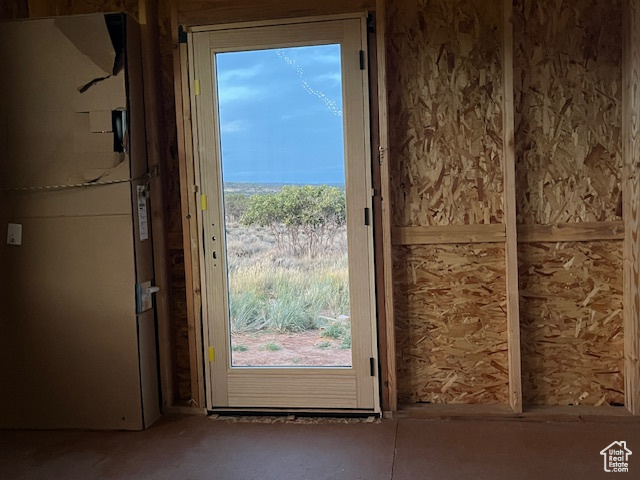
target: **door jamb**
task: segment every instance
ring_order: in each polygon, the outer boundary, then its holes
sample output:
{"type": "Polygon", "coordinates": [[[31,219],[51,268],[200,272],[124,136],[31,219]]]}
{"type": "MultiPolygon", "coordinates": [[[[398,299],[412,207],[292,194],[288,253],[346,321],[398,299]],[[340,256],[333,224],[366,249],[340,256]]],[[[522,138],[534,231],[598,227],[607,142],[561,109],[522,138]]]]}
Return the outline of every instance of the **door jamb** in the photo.
{"type": "MultiPolygon", "coordinates": [[[[195,99],[191,94],[191,86],[194,79],[193,54],[193,34],[199,32],[230,30],[264,26],[275,26],[349,19],[361,19],[363,23],[362,33],[363,45],[367,46],[367,12],[292,18],[251,22],[243,22],[204,26],[188,27],[186,45],[180,44],[176,54],[180,60],[180,85],[176,85],[176,92],[181,88],[182,98],[182,122],[178,125],[178,129],[183,128],[179,151],[183,150],[185,179],[180,183],[187,191],[182,196],[183,225],[183,239],[185,250],[190,252],[190,265],[186,265],[186,276],[191,278],[192,290],[187,289],[187,304],[191,303],[191,314],[194,318],[189,320],[189,329],[191,366],[197,367],[198,373],[192,372],[192,389],[194,377],[200,380],[196,385],[197,391],[192,393],[192,402],[200,409],[213,405],[210,381],[210,364],[207,360],[208,354],[204,349],[204,339],[208,337],[207,305],[206,296],[200,293],[205,290],[204,253],[201,239],[203,224],[202,209],[198,200],[200,188],[200,161],[198,153],[197,129],[192,127],[192,117],[195,113],[195,99]],[[204,398],[205,404],[200,403],[204,398]],[[192,351],[195,345],[196,351],[192,351]]],[[[377,321],[372,336],[374,340],[373,354],[377,361],[381,356],[382,350],[386,350],[386,356],[394,356],[395,349],[389,350],[388,341],[383,344],[378,344],[379,328],[377,321]]],[[[387,378],[383,378],[382,371],[377,371],[374,386],[374,399],[375,411],[381,411],[381,384],[387,382],[387,378]]],[[[376,298],[385,292],[377,292],[374,286],[372,300],[372,312],[377,312],[380,305],[376,298]]],[[[372,93],[366,81],[363,95],[371,101],[380,101],[371,97],[372,93]]],[[[372,163],[376,159],[372,152],[370,143],[366,142],[366,154],[372,163]]],[[[366,119],[366,131],[370,139],[372,135],[369,109],[366,119]]],[[[375,284],[376,274],[375,267],[371,274],[371,282],[375,284]]],[[[391,309],[393,304],[392,299],[385,298],[385,305],[391,299],[391,309]]],[[[384,401],[384,407],[389,408],[389,401],[384,401]]],[[[389,306],[385,309],[388,316],[389,306]]],[[[387,331],[389,327],[387,319],[387,331]]]]}

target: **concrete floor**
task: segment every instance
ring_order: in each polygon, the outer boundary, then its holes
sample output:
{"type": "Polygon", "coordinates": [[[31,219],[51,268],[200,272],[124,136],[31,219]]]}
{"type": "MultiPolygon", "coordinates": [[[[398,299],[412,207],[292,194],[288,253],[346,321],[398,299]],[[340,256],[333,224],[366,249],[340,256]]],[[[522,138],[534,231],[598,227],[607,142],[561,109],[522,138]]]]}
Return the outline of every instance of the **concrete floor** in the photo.
{"type": "Polygon", "coordinates": [[[145,432],[0,431],[0,479],[125,479],[274,479],[280,480],[323,479],[474,479],[583,479],[614,478],[622,474],[604,473],[600,451],[614,441],[625,441],[633,454],[630,458],[630,472],[622,478],[640,478],[640,423],[537,423],[518,421],[385,420],[377,424],[357,424],[233,423],[201,417],[166,416],[145,432]]]}

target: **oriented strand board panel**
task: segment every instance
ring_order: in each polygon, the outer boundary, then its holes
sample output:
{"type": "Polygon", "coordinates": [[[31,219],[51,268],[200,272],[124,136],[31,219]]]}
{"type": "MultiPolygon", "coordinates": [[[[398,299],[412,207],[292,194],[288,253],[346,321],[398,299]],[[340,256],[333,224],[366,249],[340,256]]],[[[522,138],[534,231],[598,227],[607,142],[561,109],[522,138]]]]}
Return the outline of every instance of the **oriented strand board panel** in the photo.
{"type": "Polygon", "coordinates": [[[622,0],[591,0],[557,1],[515,0],[514,9],[516,142],[518,223],[551,224],[566,222],[620,220],[622,125],[621,109],[622,87],[622,0]]]}
{"type": "Polygon", "coordinates": [[[503,223],[503,170],[502,161],[503,139],[502,1],[494,0],[405,0],[388,2],[387,35],[390,146],[394,218],[395,226],[423,226],[503,223]]]}
{"type": "Polygon", "coordinates": [[[313,0],[233,0],[177,0],[179,23],[185,25],[203,25],[251,21],[274,20],[283,18],[300,17],[335,14],[349,12],[375,11],[375,0],[325,0],[321,1],[313,0]]]}
{"type": "Polygon", "coordinates": [[[536,405],[603,405],[624,402],[623,355],[624,351],[622,305],[623,274],[622,259],[623,241],[601,241],[600,242],[523,244],[519,246],[522,341],[523,392],[525,404],[536,405]]]}
{"type": "Polygon", "coordinates": [[[397,357],[399,403],[441,403],[508,404],[508,372],[506,322],[505,261],[504,246],[497,244],[475,244],[469,245],[422,246],[397,247],[395,253],[395,282],[397,357]]]}

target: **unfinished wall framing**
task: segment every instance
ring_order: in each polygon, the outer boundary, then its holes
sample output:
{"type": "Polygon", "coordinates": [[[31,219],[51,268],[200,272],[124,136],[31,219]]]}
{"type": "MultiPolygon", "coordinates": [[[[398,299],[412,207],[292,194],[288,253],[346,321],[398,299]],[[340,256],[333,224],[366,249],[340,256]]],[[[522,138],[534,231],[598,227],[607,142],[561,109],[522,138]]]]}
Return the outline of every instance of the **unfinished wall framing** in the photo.
{"type": "Polygon", "coordinates": [[[561,242],[551,234],[544,243],[521,243],[519,249],[523,336],[522,340],[523,390],[525,405],[624,405],[623,274],[623,242],[618,235],[607,237],[607,226],[611,231],[622,219],[623,122],[622,117],[623,76],[622,45],[623,1],[602,2],[584,1],[571,3],[514,0],[514,69],[516,141],[517,209],[518,222],[532,231],[555,225],[557,230],[575,229],[575,242],[561,242]],[[600,238],[589,238],[587,230],[591,226],[600,230],[600,238]]]}
{"type": "Polygon", "coordinates": [[[383,245],[385,272],[394,271],[394,283],[385,283],[385,300],[395,296],[395,306],[386,310],[391,344],[388,364],[389,410],[395,410],[396,389],[400,403],[511,405],[511,410],[552,405],[606,406],[624,403],[631,412],[640,414],[640,277],[639,188],[640,127],[634,119],[640,109],[640,0],[576,0],[571,2],[520,0],[427,0],[271,1],[160,0],[157,12],[144,0],[95,0],[89,1],[15,0],[1,3],[1,19],[123,10],[141,20],[158,17],[160,57],[164,143],[161,153],[166,181],[162,186],[166,206],[167,296],[172,341],[165,339],[171,361],[165,361],[165,404],[202,403],[198,331],[197,241],[190,224],[188,154],[184,135],[188,135],[188,101],[183,103],[178,25],[187,26],[375,10],[384,15],[378,21],[379,51],[380,77],[383,228],[389,226],[383,245]]]}
{"type": "Polygon", "coordinates": [[[395,263],[396,347],[399,403],[451,403],[510,404],[506,266],[504,119],[503,5],[501,1],[421,1],[387,2],[387,36],[390,145],[395,263]]]}
{"type": "Polygon", "coordinates": [[[638,296],[637,238],[626,230],[637,227],[638,202],[636,166],[637,136],[631,113],[640,102],[633,88],[639,63],[630,46],[639,43],[635,29],[639,14],[637,1],[536,2],[532,0],[512,0],[488,2],[407,0],[386,3],[391,178],[392,182],[396,345],[399,403],[406,405],[428,403],[509,404],[514,412],[539,406],[624,406],[637,414],[638,309],[632,310],[638,296]],[[481,251],[495,258],[486,264],[474,256],[481,251]],[[485,275],[489,263],[495,275],[485,275]]]}

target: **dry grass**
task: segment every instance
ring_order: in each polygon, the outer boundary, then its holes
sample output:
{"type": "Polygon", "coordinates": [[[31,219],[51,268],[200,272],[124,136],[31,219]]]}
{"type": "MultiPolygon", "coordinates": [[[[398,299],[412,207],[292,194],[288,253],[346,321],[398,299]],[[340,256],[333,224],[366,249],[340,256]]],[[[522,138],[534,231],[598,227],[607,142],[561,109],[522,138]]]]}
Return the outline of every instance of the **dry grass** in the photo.
{"type": "Polygon", "coordinates": [[[339,329],[336,325],[345,325],[344,332],[348,331],[349,305],[348,270],[346,239],[346,231],[341,231],[331,248],[315,258],[287,256],[278,253],[275,240],[267,228],[244,226],[232,220],[227,221],[227,240],[229,275],[229,292],[232,333],[259,332],[292,332],[323,328],[339,329]]]}

